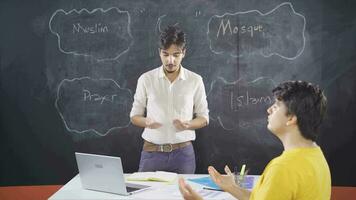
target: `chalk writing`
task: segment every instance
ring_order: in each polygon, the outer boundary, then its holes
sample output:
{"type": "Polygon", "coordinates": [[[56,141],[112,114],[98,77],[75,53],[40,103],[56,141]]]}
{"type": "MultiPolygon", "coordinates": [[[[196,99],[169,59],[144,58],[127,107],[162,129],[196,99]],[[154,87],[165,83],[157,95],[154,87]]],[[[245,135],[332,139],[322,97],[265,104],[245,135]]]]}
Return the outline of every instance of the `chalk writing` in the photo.
{"type": "Polygon", "coordinates": [[[104,25],[103,25],[100,23],[94,23],[96,24],[89,26],[91,25],[84,25],[80,23],[75,23],[77,24],[73,24],[73,34],[80,33],[87,33],[91,34],[102,33],[107,33],[109,30],[108,26],[104,25]]]}
{"type": "Polygon", "coordinates": [[[232,35],[235,34],[244,34],[248,33],[250,37],[253,37],[256,32],[262,33],[263,29],[263,26],[259,24],[257,25],[239,25],[239,24],[231,26],[230,19],[225,20],[223,19],[222,18],[216,35],[217,39],[219,36],[223,36],[226,34],[232,35]]]}
{"type": "Polygon", "coordinates": [[[240,79],[236,81],[230,82],[221,77],[217,78],[219,79],[213,81],[208,92],[208,100],[210,113],[209,113],[212,120],[217,120],[223,129],[230,130],[237,128],[242,128],[246,129],[252,127],[260,127],[261,125],[256,123],[258,122],[265,121],[267,108],[273,103],[273,98],[270,92],[275,85],[272,79],[264,77],[260,77],[252,81],[247,81],[240,79]]]}
{"type": "Polygon", "coordinates": [[[68,78],[64,80],[58,85],[57,97],[55,105],[67,129],[72,133],[80,133],[93,132],[100,136],[104,136],[112,130],[126,127],[130,124],[129,112],[132,104],[133,98],[130,90],[120,87],[113,79],[93,79],[89,77],[82,77],[69,80],[68,78]]]}
{"type": "Polygon", "coordinates": [[[97,94],[96,93],[92,94],[91,93],[89,90],[83,89],[83,101],[99,101],[101,105],[105,101],[107,101],[113,103],[114,101],[115,96],[117,96],[116,94],[112,95],[104,95],[104,96],[97,94]]]}
{"type": "Polygon", "coordinates": [[[93,57],[99,61],[114,60],[118,59],[120,56],[129,51],[130,47],[133,43],[133,39],[130,28],[131,24],[131,18],[128,11],[123,11],[115,7],[112,7],[107,9],[97,8],[90,11],[86,9],[78,10],[74,9],[67,12],[62,9],[55,11],[52,15],[49,21],[49,28],[52,33],[57,36],[59,50],[64,53],[79,56],[89,56],[93,57]]]}
{"type": "Polygon", "coordinates": [[[267,13],[263,13],[258,10],[251,10],[233,13],[225,13],[222,15],[213,15],[208,22],[208,26],[207,35],[211,51],[216,54],[221,54],[226,53],[233,57],[238,57],[256,55],[261,55],[265,57],[269,57],[276,55],[288,60],[293,60],[300,56],[304,50],[305,44],[305,27],[306,21],[304,16],[296,12],[295,11],[291,3],[286,2],[279,5],[267,13]]]}
{"type": "Polygon", "coordinates": [[[238,107],[254,105],[259,104],[267,104],[267,105],[272,103],[272,99],[271,96],[251,96],[249,93],[249,91],[246,91],[245,95],[237,95],[232,91],[230,91],[230,106],[231,110],[236,111],[240,108],[238,107]]]}

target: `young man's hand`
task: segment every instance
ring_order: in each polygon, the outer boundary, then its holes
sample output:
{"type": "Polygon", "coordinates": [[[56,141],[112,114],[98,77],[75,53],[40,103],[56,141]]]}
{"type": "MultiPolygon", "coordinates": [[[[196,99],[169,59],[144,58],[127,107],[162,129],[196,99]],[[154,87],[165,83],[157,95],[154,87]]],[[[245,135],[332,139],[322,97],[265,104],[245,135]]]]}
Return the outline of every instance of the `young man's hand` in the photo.
{"type": "Polygon", "coordinates": [[[174,119],[173,122],[173,124],[178,132],[181,131],[188,130],[190,127],[190,123],[189,121],[183,122],[182,121],[178,119],[174,119]]]}
{"type": "Polygon", "coordinates": [[[197,192],[193,190],[189,184],[186,184],[183,178],[179,178],[179,189],[182,195],[185,200],[203,200],[203,199],[197,192]]]}
{"type": "Polygon", "coordinates": [[[145,127],[152,129],[156,129],[161,127],[163,125],[160,123],[156,122],[152,119],[150,118],[145,118],[145,125],[146,125],[145,127]]]}
{"type": "Polygon", "coordinates": [[[210,166],[208,167],[208,171],[213,181],[223,190],[227,192],[231,192],[237,185],[235,182],[235,178],[228,166],[227,167],[226,165],[224,169],[227,175],[221,175],[214,167],[210,166]]]}

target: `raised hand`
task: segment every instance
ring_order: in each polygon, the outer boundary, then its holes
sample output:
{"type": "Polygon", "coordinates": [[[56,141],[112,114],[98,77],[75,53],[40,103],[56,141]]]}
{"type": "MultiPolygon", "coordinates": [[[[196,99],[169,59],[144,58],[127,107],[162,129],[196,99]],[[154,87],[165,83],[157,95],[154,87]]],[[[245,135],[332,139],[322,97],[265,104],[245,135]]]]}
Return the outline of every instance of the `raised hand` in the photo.
{"type": "Polygon", "coordinates": [[[225,169],[226,175],[221,175],[214,167],[210,166],[208,168],[208,171],[212,179],[219,187],[225,191],[229,192],[234,189],[233,188],[237,187],[236,183],[235,182],[235,178],[228,166],[225,166],[224,171],[225,169]]]}

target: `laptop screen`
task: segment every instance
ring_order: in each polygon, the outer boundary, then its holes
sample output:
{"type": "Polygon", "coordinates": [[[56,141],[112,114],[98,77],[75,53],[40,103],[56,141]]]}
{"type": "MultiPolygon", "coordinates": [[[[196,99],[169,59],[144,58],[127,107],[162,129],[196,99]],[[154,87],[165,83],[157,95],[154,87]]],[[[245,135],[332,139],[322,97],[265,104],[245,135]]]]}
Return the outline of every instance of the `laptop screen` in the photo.
{"type": "Polygon", "coordinates": [[[150,186],[135,184],[127,187],[125,181],[122,164],[120,157],[107,156],[94,154],[80,153],[76,152],[75,154],[77,162],[80,177],[83,188],[93,190],[118,194],[123,195],[128,195],[135,191],[136,192],[140,190],[148,188],[150,186]]]}

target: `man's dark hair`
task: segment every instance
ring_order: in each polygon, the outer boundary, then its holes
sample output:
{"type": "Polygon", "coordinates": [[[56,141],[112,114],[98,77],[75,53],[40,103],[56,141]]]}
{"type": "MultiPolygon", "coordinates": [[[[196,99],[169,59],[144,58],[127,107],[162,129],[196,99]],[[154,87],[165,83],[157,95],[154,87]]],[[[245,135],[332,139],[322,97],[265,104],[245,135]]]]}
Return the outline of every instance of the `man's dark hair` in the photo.
{"type": "Polygon", "coordinates": [[[327,101],[321,89],[316,85],[303,81],[288,81],[283,83],[282,83],[272,90],[273,94],[276,99],[284,102],[288,109],[287,115],[296,115],[297,119],[297,124],[301,133],[305,139],[309,139],[315,141],[318,135],[320,126],[326,114],[326,107],[327,101]]]}
{"type": "Polygon", "coordinates": [[[162,49],[167,49],[173,44],[174,44],[182,48],[183,49],[185,49],[186,45],[186,41],[185,34],[179,27],[175,25],[176,26],[168,26],[162,33],[161,31],[160,38],[159,47],[162,49]]]}

